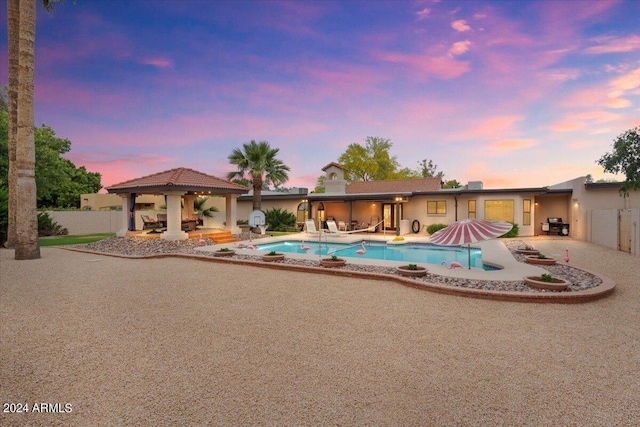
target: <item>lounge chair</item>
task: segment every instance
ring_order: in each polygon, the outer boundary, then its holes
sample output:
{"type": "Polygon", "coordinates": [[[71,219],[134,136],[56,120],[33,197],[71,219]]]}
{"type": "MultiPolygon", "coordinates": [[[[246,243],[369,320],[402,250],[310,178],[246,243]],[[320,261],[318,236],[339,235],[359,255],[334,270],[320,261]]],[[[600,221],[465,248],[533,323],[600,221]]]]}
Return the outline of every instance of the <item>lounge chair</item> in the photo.
{"type": "Polygon", "coordinates": [[[343,221],[339,221],[338,224],[338,229],[341,231],[348,231],[346,223],[343,221]]]}
{"type": "Polygon", "coordinates": [[[155,219],[151,218],[147,215],[141,215],[141,217],[143,221],[143,230],[146,229],[151,229],[160,228],[163,226],[155,219]]]}
{"type": "Polygon", "coordinates": [[[327,220],[326,222],[330,234],[334,234],[341,235],[346,234],[348,233],[344,231],[340,231],[334,220],[327,220]]]}
{"type": "Polygon", "coordinates": [[[316,227],[315,222],[313,219],[307,219],[306,221],[305,219],[306,232],[312,234],[318,234],[319,232],[316,227]]]}

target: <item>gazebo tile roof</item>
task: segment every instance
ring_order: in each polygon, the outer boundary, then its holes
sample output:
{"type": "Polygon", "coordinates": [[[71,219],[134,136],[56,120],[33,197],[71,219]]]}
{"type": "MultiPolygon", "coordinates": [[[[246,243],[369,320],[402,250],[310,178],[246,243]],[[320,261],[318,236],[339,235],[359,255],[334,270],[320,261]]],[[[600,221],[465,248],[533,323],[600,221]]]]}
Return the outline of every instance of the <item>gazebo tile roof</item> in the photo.
{"type": "Polygon", "coordinates": [[[213,190],[224,190],[237,192],[241,193],[249,190],[247,187],[207,174],[188,168],[181,167],[129,180],[107,187],[108,192],[117,192],[117,190],[139,189],[143,190],[146,188],[152,189],[163,188],[169,189],[173,187],[191,187],[201,189],[205,188],[213,190]]]}
{"type": "Polygon", "coordinates": [[[438,178],[416,178],[414,179],[388,180],[360,181],[354,181],[347,185],[345,191],[348,194],[384,193],[424,192],[437,191],[441,189],[441,180],[438,178]]]}

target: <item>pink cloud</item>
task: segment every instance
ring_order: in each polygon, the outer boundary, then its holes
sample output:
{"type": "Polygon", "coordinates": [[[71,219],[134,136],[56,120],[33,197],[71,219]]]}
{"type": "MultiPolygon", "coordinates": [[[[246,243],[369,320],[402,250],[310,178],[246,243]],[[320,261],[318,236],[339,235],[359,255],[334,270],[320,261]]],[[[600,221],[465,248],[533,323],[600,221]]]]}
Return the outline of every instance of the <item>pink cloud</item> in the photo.
{"type": "Polygon", "coordinates": [[[557,132],[570,132],[578,130],[583,128],[587,125],[584,122],[576,120],[564,119],[566,120],[556,122],[550,125],[551,129],[557,132]]]}
{"type": "Polygon", "coordinates": [[[426,19],[429,15],[431,11],[430,8],[426,7],[420,11],[416,12],[417,18],[418,21],[426,19]]]}
{"type": "Polygon", "coordinates": [[[519,115],[509,115],[507,116],[497,116],[484,119],[476,120],[477,124],[469,129],[457,134],[457,138],[466,139],[492,139],[498,136],[506,136],[516,133],[515,125],[523,120],[525,116],[519,115]]]}
{"type": "Polygon", "coordinates": [[[609,99],[607,102],[607,106],[610,108],[626,108],[631,106],[632,104],[630,100],[626,99],[619,98],[615,98],[613,99],[609,99]]]}
{"type": "Polygon", "coordinates": [[[610,84],[611,88],[615,91],[616,94],[621,94],[627,91],[639,88],[640,86],[640,67],[630,72],[611,81],[610,84]]]}
{"type": "Polygon", "coordinates": [[[470,31],[471,29],[466,20],[457,20],[453,22],[452,21],[451,26],[452,28],[459,32],[463,32],[470,31]]]}
{"type": "MultiPolygon", "coordinates": [[[[70,159],[77,167],[85,166],[88,171],[101,173],[103,189],[101,192],[107,192],[104,188],[130,179],[136,178],[158,172],[175,167],[175,159],[162,156],[149,155],[147,154],[129,158],[121,158],[101,159],[99,155],[88,155],[76,153],[72,151],[66,157],[70,159]]],[[[110,157],[109,153],[103,153],[110,157]]]]}
{"type": "Polygon", "coordinates": [[[599,54],[620,53],[631,52],[635,50],[640,50],[640,36],[636,35],[625,37],[614,37],[610,36],[597,38],[591,41],[596,45],[584,49],[584,52],[590,54],[599,54]]]}
{"type": "Polygon", "coordinates": [[[391,63],[406,65],[421,73],[420,75],[425,78],[434,77],[444,79],[454,79],[470,71],[470,63],[466,61],[459,61],[449,57],[431,57],[426,55],[412,54],[406,54],[391,52],[379,52],[376,56],[381,60],[391,63]]]}
{"type": "Polygon", "coordinates": [[[449,55],[454,56],[460,55],[466,53],[471,45],[471,42],[468,40],[463,40],[465,41],[455,42],[449,50],[449,55]]]}
{"type": "Polygon", "coordinates": [[[488,147],[492,150],[495,150],[506,155],[509,154],[508,151],[519,150],[537,145],[536,141],[531,139],[503,139],[505,140],[500,140],[490,143],[488,147]]]}
{"type": "Polygon", "coordinates": [[[613,122],[620,120],[622,116],[618,114],[605,111],[585,111],[587,112],[575,113],[570,113],[565,116],[563,120],[554,123],[550,125],[551,129],[558,132],[566,132],[575,131],[590,126],[613,122]]]}
{"type": "Polygon", "coordinates": [[[173,66],[173,62],[170,59],[161,57],[146,57],[148,58],[143,58],[141,59],[141,63],[154,66],[158,68],[167,68],[173,66]]]}

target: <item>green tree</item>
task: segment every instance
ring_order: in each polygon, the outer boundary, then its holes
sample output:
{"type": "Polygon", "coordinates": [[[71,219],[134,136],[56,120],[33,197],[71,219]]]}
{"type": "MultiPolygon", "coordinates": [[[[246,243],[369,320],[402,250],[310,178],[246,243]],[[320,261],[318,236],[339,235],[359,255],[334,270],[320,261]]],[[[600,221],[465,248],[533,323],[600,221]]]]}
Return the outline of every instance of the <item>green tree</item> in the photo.
{"type": "Polygon", "coordinates": [[[399,165],[396,157],[389,154],[392,144],[389,139],[378,137],[367,137],[364,146],[357,143],[350,144],[345,152],[339,157],[338,162],[348,170],[345,177],[348,182],[392,179],[394,174],[397,172],[399,165]]]}
{"type": "Polygon", "coordinates": [[[434,177],[438,178],[443,179],[445,175],[443,171],[437,172],[437,165],[434,164],[432,160],[424,159],[418,162],[419,166],[418,172],[419,176],[427,178],[428,177],[434,177]]]}
{"type": "Polygon", "coordinates": [[[637,190],[640,186],[640,125],[621,134],[614,140],[613,147],[613,151],[602,156],[597,162],[607,172],[616,174],[620,173],[624,173],[626,177],[625,181],[621,183],[620,192],[624,197],[628,196],[629,190],[637,190]]]}
{"type": "Polygon", "coordinates": [[[313,191],[315,193],[325,193],[326,189],[325,188],[325,184],[326,176],[322,175],[318,177],[316,185],[313,191]]]}
{"type": "Polygon", "coordinates": [[[387,179],[408,179],[419,178],[421,177],[416,171],[406,167],[401,169],[400,169],[390,174],[389,174],[387,179]]]}
{"type": "Polygon", "coordinates": [[[35,129],[36,171],[37,197],[37,204],[39,208],[50,207],[80,207],[80,196],[84,193],[95,193],[101,189],[101,174],[92,172],[88,172],[84,166],[77,168],[70,160],[60,157],[71,150],[71,140],[58,138],[53,130],[48,126],[42,125],[35,129]]]}
{"type": "Polygon", "coordinates": [[[454,179],[455,180],[449,180],[445,182],[442,188],[450,189],[454,188],[458,188],[462,186],[458,181],[454,179]]]}
{"type": "Polygon", "coordinates": [[[239,179],[248,178],[253,189],[253,210],[261,210],[261,193],[264,186],[284,184],[288,179],[288,171],[291,169],[276,157],[279,151],[276,147],[272,149],[267,141],[263,141],[256,143],[254,139],[243,145],[242,149],[237,148],[227,157],[231,164],[237,166],[238,170],[227,174],[227,179],[239,179]]]}
{"type": "MultiPolygon", "coordinates": [[[[35,179],[37,186],[37,208],[54,207],[80,207],[80,194],[97,192],[101,187],[101,177],[99,173],[88,172],[84,166],[78,168],[69,160],[60,156],[70,151],[71,143],[68,139],[57,138],[54,131],[44,124],[34,131],[36,165],[35,170],[35,179]]],[[[9,176],[8,131],[8,119],[7,112],[0,110],[0,186],[8,186],[9,176]]]]}

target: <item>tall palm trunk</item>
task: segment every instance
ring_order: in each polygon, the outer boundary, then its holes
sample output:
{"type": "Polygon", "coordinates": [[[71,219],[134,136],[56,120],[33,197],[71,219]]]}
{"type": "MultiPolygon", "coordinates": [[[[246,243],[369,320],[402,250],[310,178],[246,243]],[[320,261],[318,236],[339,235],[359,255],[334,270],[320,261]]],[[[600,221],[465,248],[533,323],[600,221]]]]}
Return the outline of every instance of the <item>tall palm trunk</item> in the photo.
{"type": "Polygon", "coordinates": [[[34,109],[34,83],[36,4],[35,0],[24,0],[19,2],[18,38],[19,36],[17,120],[16,157],[16,234],[15,259],[33,259],[40,258],[40,250],[38,239],[37,206],[35,174],[34,109]]]}
{"type": "Polygon", "coordinates": [[[16,187],[17,183],[16,162],[17,115],[18,73],[18,64],[19,40],[18,36],[19,22],[19,0],[8,0],[7,7],[8,41],[8,60],[9,64],[8,99],[8,156],[9,160],[8,179],[8,223],[6,247],[11,248],[15,247],[16,241],[16,187]]]}
{"type": "Polygon", "coordinates": [[[263,184],[262,173],[258,174],[254,174],[252,179],[253,183],[253,199],[252,197],[253,205],[253,210],[261,210],[261,193],[263,184]]]}

